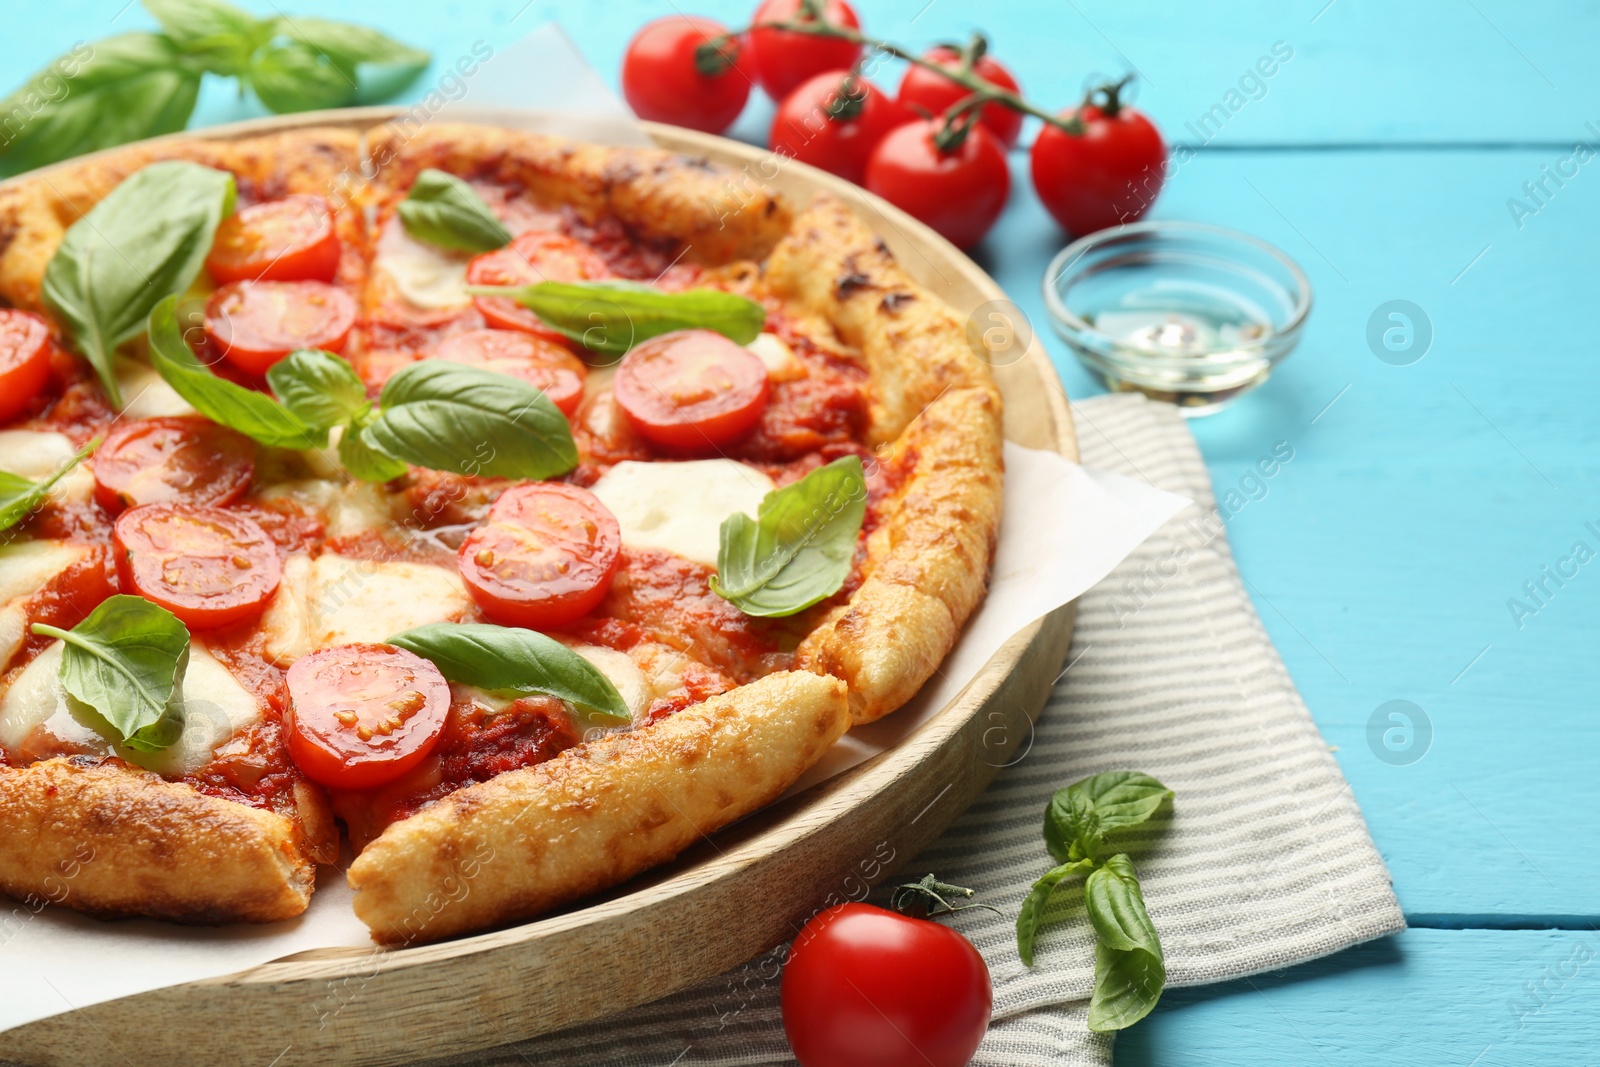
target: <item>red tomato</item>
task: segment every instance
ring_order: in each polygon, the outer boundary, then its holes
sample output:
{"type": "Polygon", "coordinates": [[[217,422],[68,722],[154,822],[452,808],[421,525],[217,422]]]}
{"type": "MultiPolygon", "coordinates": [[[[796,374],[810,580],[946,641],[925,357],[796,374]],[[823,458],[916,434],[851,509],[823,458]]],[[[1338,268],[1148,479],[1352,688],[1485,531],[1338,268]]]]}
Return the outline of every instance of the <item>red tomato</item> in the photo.
{"type": "Polygon", "coordinates": [[[116,426],[107,436],[92,460],[96,498],[105,509],[114,514],[126,507],[165,502],[220,506],[234,502],[246,491],[253,475],[255,448],[248,438],[197,415],[133,421],[116,426]]]}
{"type": "Polygon", "coordinates": [[[283,715],[290,755],[306,776],[326,786],[342,789],[365,789],[382,785],[408,772],[432,752],[444,728],[450,701],[449,684],[434,664],[400,648],[377,644],[353,644],[318,650],[298,659],[285,674],[291,702],[283,715]]]}
{"type": "Polygon", "coordinates": [[[46,322],[38,315],[17,309],[0,308],[0,423],[8,422],[22,414],[36,395],[43,389],[49,377],[50,335],[46,322]]]}
{"type": "Polygon", "coordinates": [[[1141,113],[1125,105],[1110,113],[1090,104],[1077,112],[1088,129],[1078,137],[1051,126],[1043,127],[1031,151],[1031,170],[1034,187],[1048,211],[1069,234],[1080,236],[1115,225],[1134,222],[1144,215],[1160,192],[1165,177],[1167,149],[1158,129],[1141,113]]]}
{"type": "MultiPolygon", "coordinates": [[[[519,236],[507,247],[475,257],[468,265],[467,280],[470,285],[493,286],[523,286],[545,281],[578,281],[606,279],[613,276],[603,259],[589,247],[571,238],[545,231],[530,231],[519,236]]],[[[548,327],[530,310],[509,297],[473,297],[474,305],[490,326],[528,332],[560,344],[570,344],[565,337],[548,327]]]]}
{"type": "Polygon", "coordinates": [[[759,422],[767,401],[769,388],[766,368],[758,356],[720,334],[704,329],[688,329],[661,335],[635,346],[619,363],[613,383],[614,397],[635,430],[653,443],[669,449],[700,451],[714,448],[743,436],[759,422]]]}
{"type": "Polygon", "coordinates": [[[539,389],[569,418],[576,410],[583,396],[587,367],[565,347],[524,332],[499,329],[481,329],[452,334],[435,349],[435,357],[442,360],[469,364],[522,379],[539,389]]]}
{"type": "Polygon", "coordinates": [[[792,945],[781,979],[781,1009],[785,1033],[801,1067],[962,1067],[972,1058],[986,1030],[992,1005],[991,981],[983,958],[964,936],[939,924],[860,903],[849,903],[826,909],[808,922],[792,945]]]}
{"type": "Polygon", "coordinates": [[[862,180],[870,151],[893,129],[911,118],[895,101],[865,79],[855,79],[846,92],[847,70],[825,72],[808,80],[785,97],[776,114],[770,136],[771,149],[858,183],[862,180]]]}
{"type": "Polygon", "coordinates": [[[621,77],[623,93],[635,113],[642,119],[669,123],[712,133],[721,133],[739,116],[749,96],[750,78],[737,67],[739,43],[730,41],[722,50],[734,63],[716,74],[701,74],[696,64],[696,48],[704,42],[727,33],[727,27],[709,18],[676,14],[647,23],[631,40],[624,55],[621,77]]]}
{"type": "Polygon", "coordinates": [[[1002,212],[1009,192],[1010,177],[1005,153],[996,139],[980,124],[973,126],[959,146],[949,153],[940,150],[934,138],[942,123],[934,119],[905,124],[891,132],[876,148],[868,162],[865,180],[866,187],[925,223],[958,246],[969,249],[983,238],[1002,212]]]}
{"type": "MultiPolygon", "coordinates": [[[[822,72],[850,68],[861,54],[864,45],[840,39],[769,28],[750,31],[747,35],[748,65],[761,85],[774,100],[782,101],[804,82],[822,72]]],[[[752,23],[794,20],[801,17],[801,0],[764,0],[752,17],[752,23]]],[[[858,30],[861,22],[852,6],[844,0],[826,0],[823,10],[826,22],[858,30]]]]}
{"type": "Polygon", "coordinates": [[[217,284],[247,280],[297,281],[301,280],[332,281],[337,272],[342,249],[334,230],[331,206],[321,196],[293,195],[281,199],[248,206],[221,222],[205,265],[217,284]]]}
{"type": "Polygon", "coordinates": [[[335,352],[342,351],[357,314],[354,300],[342,290],[322,282],[245,281],[228,283],[215,291],[207,303],[205,321],[207,336],[220,347],[224,356],[241,369],[259,376],[296,348],[317,348],[335,352]]]}
{"type": "Polygon", "coordinates": [[[467,589],[484,614],[498,624],[540,629],[569,623],[594,609],[609,590],[620,560],[620,528],[614,516],[591,492],[565,483],[520,484],[504,492],[490,508],[487,522],[467,536],[457,561],[467,589]]]}
{"type": "Polygon", "coordinates": [[[211,629],[258,615],[277,589],[281,571],[276,546],[257,523],[242,514],[218,508],[159,502],[128,509],[118,518],[113,531],[119,578],[125,591],[132,591],[170,611],[192,629],[211,629]]]}
{"type": "MultiPolygon", "coordinates": [[[[898,101],[908,112],[939,116],[971,94],[967,88],[933,71],[915,65],[909,66],[899,88],[898,101]]],[[[1023,113],[992,101],[982,108],[980,121],[1008,149],[1015,145],[1023,122],[1023,113]]],[[[990,56],[983,55],[973,64],[972,73],[1003,89],[1020,94],[1020,85],[1010,71],[990,56]]],[[[962,52],[949,46],[938,46],[924,53],[923,58],[944,68],[959,70],[962,66],[962,52]]]]}

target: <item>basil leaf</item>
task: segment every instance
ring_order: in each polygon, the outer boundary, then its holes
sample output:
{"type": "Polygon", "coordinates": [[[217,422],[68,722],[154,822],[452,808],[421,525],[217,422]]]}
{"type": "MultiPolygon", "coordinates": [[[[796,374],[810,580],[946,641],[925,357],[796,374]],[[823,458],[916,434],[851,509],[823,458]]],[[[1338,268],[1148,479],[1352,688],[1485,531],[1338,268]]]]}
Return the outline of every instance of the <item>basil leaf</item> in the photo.
{"type": "Polygon", "coordinates": [[[1106,832],[1146,822],[1174,793],[1153,777],[1136,771],[1109,771],[1080,781],[1054,794],[1046,810],[1044,836],[1048,848],[1058,862],[1084,855],[1096,855],[1104,849],[1106,832]]]}
{"type": "Polygon", "coordinates": [[[31,632],[60,639],[64,644],[60,678],[68,694],[95,709],[117,732],[120,741],[140,751],[153,751],[173,743],[182,732],[162,722],[186,666],[190,642],[188,630],[172,613],[139,596],[115,595],[107,599],[69,632],[44,624],[34,624],[31,632]]]}
{"type": "Polygon", "coordinates": [[[326,447],[327,431],[309,426],[270,396],[215,376],[195,357],[185,341],[176,318],[176,296],[163,299],[148,315],[150,363],[162,378],[200,414],[268,446],[299,450],[326,447]]]}
{"type": "Polygon", "coordinates": [[[1060,862],[1101,854],[1104,849],[1104,841],[1092,802],[1082,791],[1074,792],[1069,788],[1056,791],[1046,808],[1044,830],[1044,841],[1053,858],[1060,862]]]}
{"type": "Polygon", "coordinates": [[[1036,881],[1021,906],[1016,923],[1017,939],[1019,956],[1025,965],[1032,966],[1034,958],[1034,949],[1038,928],[1043,924],[1045,911],[1050,898],[1061,882],[1073,874],[1094,868],[1093,860],[1082,859],[1057,866],[1036,881]]]}
{"type": "Polygon", "coordinates": [[[123,402],[113,370],[115,348],[144,331],[152,309],[164,298],[186,291],[200,270],[221,219],[233,210],[236,186],[232,174],[182,161],[163,161],[144,167],[125,180],[68,229],[43,276],[43,300],[70,329],[77,347],[94,368],[108,396],[119,409],[123,402]]]}
{"type": "Polygon", "coordinates": [[[389,456],[423,467],[475,476],[542,479],[565,473],[578,463],[578,455],[567,420],[544,393],[521,379],[471,366],[436,360],[426,360],[404,367],[387,381],[380,397],[381,411],[377,419],[361,431],[365,445],[389,456]]]}
{"type": "Polygon", "coordinates": [[[738,294],[703,288],[670,293],[635,282],[547,282],[521,287],[468,286],[470,294],[511,297],[532,311],[550,328],[594,351],[610,354],[624,354],[634,345],[655,336],[682,329],[703,328],[717,332],[742,345],[758,337],[767,316],[762,304],[738,294]]]}
{"type": "Polygon", "coordinates": [[[0,471],[0,531],[6,530],[28,518],[44,501],[52,487],[98,448],[102,438],[96,437],[79,450],[68,462],[44,479],[36,482],[10,472],[0,471]]]}
{"type": "Polygon", "coordinates": [[[1126,855],[1117,854],[1090,875],[1085,884],[1085,903],[1099,940],[1096,955],[1096,978],[1088,1013],[1088,1026],[1092,1031],[1105,1032],[1123,1029],[1145,1017],[1157,1003],[1165,983],[1164,958],[1159,938],[1147,912],[1133,864],[1126,855]]]}
{"type": "Polygon", "coordinates": [[[429,52],[406,45],[370,28],[326,19],[306,17],[280,17],[273,22],[274,32],[285,40],[313,51],[333,68],[346,73],[350,79],[345,85],[349,95],[342,103],[376,103],[393,96],[414,81],[431,60],[429,52]]]}
{"type": "Polygon", "coordinates": [[[346,106],[353,102],[359,88],[354,68],[339,64],[312,47],[297,41],[291,40],[267,46],[249,62],[248,81],[256,95],[269,110],[279,114],[346,106]]]}
{"type": "Polygon", "coordinates": [[[717,574],[711,578],[711,589],[752,616],[777,617],[792,615],[836,593],[850,573],[866,505],[866,489],[862,464],[858,456],[847,456],[817,469],[796,482],[765,495],[755,520],[740,512],[729,516],[721,525],[717,574]]]}
{"type": "Polygon", "coordinates": [[[240,75],[248,66],[251,56],[270,34],[271,25],[222,0],[143,0],[143,5],[160,23],[166,34],[184,54],[191,57],[208,71],[226,76],[240,75]]]}
{"type": "Polygon", "coordinates": [[[4,140],[0,142],[0,170],[9,175],[85,153],[183,129],[194,109],[202,73],[166,36],[147,33],[128,33],[87,45],[80,43],[42,69],[0,103],[0,116],[5,116],[4,140]]]}
{"type": "Polygon", "coordinates": [[[321,430],[358,422],[372,411],[365,384],[347,361],[332,353],[316,349],[298,349],[273,365],[266,373],[267,382],[284,407],[306,425],[321,430]]]}
{"type": "Polygon", "coordinates": [[[346,426],[339,439],[338,451],[341,464],[352,477],[365,481],[383,483],[406,474],[409,469],[406,463],[377,451],[368,445],[361,432],[367,421],[346,426]]]}
{"type": "Polygon", "coordinates": [[[447,679],[487,690],[543,694],[557,697],[581,708],[618,721],[631,721],[631,715],[613,683],[586,659],[563,644],[533,630],[482,624],[433,623],[390,637],[387,643],[403,648],[433,662],[447,679]]]}
{"type": "Polygon", "coordinates": [[[422,171],[397,210],[406,231],[416,239],[445,248],[482,253],[503,247],[511,241],[511,233],[467,182],[451,174],[431,168],[422,171]]]}

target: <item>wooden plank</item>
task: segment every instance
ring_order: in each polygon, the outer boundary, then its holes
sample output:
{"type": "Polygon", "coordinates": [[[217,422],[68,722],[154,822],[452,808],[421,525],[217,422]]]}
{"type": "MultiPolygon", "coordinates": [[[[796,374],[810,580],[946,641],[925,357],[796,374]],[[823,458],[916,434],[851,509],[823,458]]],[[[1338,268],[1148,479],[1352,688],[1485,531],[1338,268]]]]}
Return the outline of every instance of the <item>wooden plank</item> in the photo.
{"type": "Polygon", "coordinates": [[[1600,937],[1593,932],[1411,931],[1282,972],[1211,986],[1167,991],[1152,1016],[1117,1039],[1114,1056],[1117,1067],[1221,1067],[1288,1064],[1328,1067],[1417,1067],[1423,1065],[1510,1067],[1593,1064],[1600,1037],[1600,937]]]}

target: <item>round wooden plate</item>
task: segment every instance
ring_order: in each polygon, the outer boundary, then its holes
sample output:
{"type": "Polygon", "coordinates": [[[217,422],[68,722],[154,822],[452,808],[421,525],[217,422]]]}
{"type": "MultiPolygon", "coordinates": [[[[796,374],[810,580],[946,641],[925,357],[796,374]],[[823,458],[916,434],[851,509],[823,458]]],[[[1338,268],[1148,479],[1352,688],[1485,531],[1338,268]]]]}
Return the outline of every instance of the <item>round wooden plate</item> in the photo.
{"type": "MultiPolygon", "coordinates": [[[[306,953],[228,977],[166,988],[46,1018],[0,1036],[0,1057],[34,1065],[99,1065],[122,1062],[186,1065],[398,1064],[511,1042],[625,1010],[727,970],[792,937],[807,917],[826,904],[860,897],[928,846],[981,792],[1029,734],[1070,642],[1073,612],[1070,604],[1018,632],[952,704],[890,751],[718,833],[669,864],[583,905],[521,926],[444,943],[384,952],[346,949],[306,953]]],[[[644,124],[648,135],[664,147],[721,162],[802,202],[824,189],[849,201],[917,279],[964,315],[1005,296],[993,280],[957,249],[910,216],[852,184],[792,160],[778,166],[764,149],[674,127],[644,124]]],[[[1069,406],[1037,336],[1019,360],[993,369],[1005,399],[1005,436],[1020,444],[1077,457],[1069,406]]],[[[397,108],[366,108],[236,124],[177,136],[230,139],[314,125],[368,129],[395,115],[397,108]]]]}

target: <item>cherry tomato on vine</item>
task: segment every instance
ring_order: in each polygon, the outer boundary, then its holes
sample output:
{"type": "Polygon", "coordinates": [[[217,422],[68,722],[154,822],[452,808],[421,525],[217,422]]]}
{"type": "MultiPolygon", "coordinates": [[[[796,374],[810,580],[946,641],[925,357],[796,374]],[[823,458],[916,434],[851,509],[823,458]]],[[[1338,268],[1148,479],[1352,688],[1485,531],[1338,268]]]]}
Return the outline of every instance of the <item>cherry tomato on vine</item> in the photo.
{"type": "Polygon", "coordinates": [[[781,1009],[785,1033],[802,1067],[964,1067],[975,1052],[987,1028],[993,1001],[989,974],[981,955],[963,935],[940,924],[860,903],[848,903],[824,910],[806,924],[793,944],[781,979],[781,1009]]]}
{"type": "MultiPolygon", "coordinates": [[[[862,53],[863,45],[850,41],[785,30],[767,28],[748,31],[747,36],[749,67],[762,87],[774,100],[781,101],[804,82],[822,72],[850,68],[862,53]]],[[[802,0],[765,0],[752,15],[752,23],[795,20],[808,21],[801,16],[802,0]]],[[[827,22],[854,30],[860,27],[859,16],[846,0],[827,0],[822,12],[827,22]]]]}
{"type": "Polygon", "coordinates": [[[892,129],[910,120],[911,116],[892,98],[865,79],[851,78],[847,69],[821,73],[803,83],[782,101],[773,123],[770,139],[771,149],[860,184],[870,152],[892,129]]]}
{"type": "Polygon", "coordinates": [[[664,122],[712,133],[721,133],[738,117],[747,100],[751,85],[749,77],[738,68],[740,46],[732,41],[720,50],[730,63],[718,73],[705,73],[697,66],[696,51],[701,44],[727,33],[728,28],[712,19],[674,14],[645,24],[631,40],[624,55],[621,78],[624,95],[635,113],[642,119],[664,122]]]}
{"type": "Polygon", "coordinates": [[[1115,225],[1133,222],[1145,214],[1160,192],[1165,177],[1167,148],[1158,130],[1143,113],[1121,104],[1118,98],[1122,82],[1098,91],[1104,102],[1085,105],[1076,112],[1086,131],[1078,137],[1048,125],[1042,129],[1031,152],[1032,183],[1045,207],[1069,234],[1080,236],[1115,225]]]}
{"type": "Polygon", "coordinates": [[[998,140],[981,124],[972,124],[958,144],[946,148],[941,120],[923,120],[900,126],[881,141],[868,159],[864,186],[924,222],[960,248],[970,248],[982,239],[1002,212],[1009,192],[1010,178],[1005,153],[998,140]]]}
{"type": "MultiPolygon", "coordinates": [[[[908,67],[898,91],[898,103],[914,114],[940,115],[971,94],[969,89],[934,71],[915,65],[908,67]]],[[[965,69],[1002,88],[1020,94],[1020,84],[1007,68],[986,54],[980,54],[969,64],[963,51],[950,46],[937,46],[924,53],[922,58],[941,67],[955,71],[965,69]]],[[[1015,145],[1023,123],[1023,113],[992,101],[982,108],[980,121],[1008,149],[1015,145]]]]}
{"type": "Polygon", "coordinates": [[[22,414],[36,395],[43,390],[48,380],[51,345],[49,329],[44,319],[33,313],[16,309],[0,309],[0,423],[6,422],[22,414]]]}

